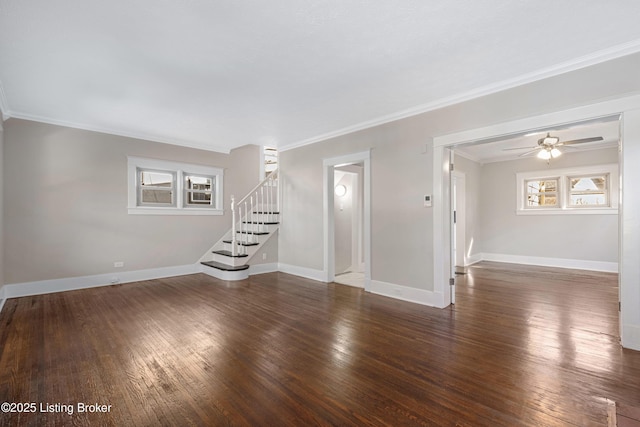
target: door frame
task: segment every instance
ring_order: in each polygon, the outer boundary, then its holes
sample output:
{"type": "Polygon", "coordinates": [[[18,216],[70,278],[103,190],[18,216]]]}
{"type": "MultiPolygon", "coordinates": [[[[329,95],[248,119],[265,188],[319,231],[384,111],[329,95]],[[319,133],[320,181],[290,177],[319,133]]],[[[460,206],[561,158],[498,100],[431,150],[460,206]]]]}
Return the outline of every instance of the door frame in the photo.
{"type": "Polygon", "coordinates": [[[371,286],[371,231],[371,167],[370,150],[329,158],[323,160],[323,235],[324,255],[323,276],[324,282],[333,282],[335,278],[335,248],[334,199],[334,167],[357,163],[363,163],[363,207],[364,273],[365,279],[364,288],[367,292],[371,286]]]}

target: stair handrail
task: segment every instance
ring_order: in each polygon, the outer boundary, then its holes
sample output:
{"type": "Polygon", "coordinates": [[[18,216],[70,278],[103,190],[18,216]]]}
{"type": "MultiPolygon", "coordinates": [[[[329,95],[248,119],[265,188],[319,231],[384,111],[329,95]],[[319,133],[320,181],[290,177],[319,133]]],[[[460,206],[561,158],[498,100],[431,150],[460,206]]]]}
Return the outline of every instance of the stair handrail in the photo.
{"type": "MultiPolygon", "coordinates": [[[[237,255],[237,247],[238,243],[236,229],[236,222],[240,220],[240,232],[242,233],[242,216],[241,212],[238,219],[236,219],[236,207],[237,205],[242,213],[242,205],[245,205],[244,212],[248,220],[248,211],[246,204],[247,200],[251,197],[250,209],[253,216],[253,195],[256,194],[256,206],[258,203],[258,190],[262,189],[268,182],[274,182],[278,174],[278,168],[277,168],[271,172],[245,196],[237,202],[235,202],[235,196],[231,196],[232,231],[231,242],[231,252],[233,256],[237,255]]],[[[245,229],[246,236],[241,236],[248,244],[249,234],[249,227],[252,235],[254,232],[254,224],[251,224],[251,228],[248,223],[245,229]]],[[[276,194],[276,203],[279,203],[279,194],[276,194]]],[[[263,193],[262,202],[264,208],[264,195],[263,193]]],[[[265,209],[263,209],[263,219],[265,214],[265,209]]],[[[264,218],[261,225],[264,227],[264,218]]]]}
{"type": "Polygon", "coordinates": [[[271,172],[258,184],[251,190],[247,193],[247,195],[237,202],[237,206],[245,201],[253,194],[268,182],[271,178],[275,178],[278,174],[278,169],[276,168],[271,172]]]}

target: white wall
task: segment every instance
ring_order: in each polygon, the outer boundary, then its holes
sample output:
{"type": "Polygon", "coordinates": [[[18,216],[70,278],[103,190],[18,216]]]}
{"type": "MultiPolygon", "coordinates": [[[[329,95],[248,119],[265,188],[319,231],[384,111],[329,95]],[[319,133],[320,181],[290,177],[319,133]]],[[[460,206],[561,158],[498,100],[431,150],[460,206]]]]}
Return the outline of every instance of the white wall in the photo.
{"type": "Polygon", "coordinates": [[[618,263],[618,215],[604,215],[561,214],[557,215],[516,215],[516,173],[602,164],[618,163],[618,148],[567,153],[551,162],[549,166],[535,157],[510,161],[489,163],[482,166],[480,189],[480,223],[481,237],[479,241],[479,250],[484,254],[512,255],[525,258],[548,258],[552,263],[554,259],[589,261],[596,267],[600,263],[618,263]]]}
{"type": "Polygon", "coordinates": [[[230,226],[229,216],[199,216],[127,215],[127,156],[137,156],[216,166],[225,168],[225,206],[231,194],[244,194],[258,183],[260,154],[257,146],[240,148],[230,155],[15,119],[4,122],[5,174],[4,263],[5,283],[10,284],[193,264],[230,226]],[[114,261],[124,261],[124,268],[114,268],[114,261]]]}

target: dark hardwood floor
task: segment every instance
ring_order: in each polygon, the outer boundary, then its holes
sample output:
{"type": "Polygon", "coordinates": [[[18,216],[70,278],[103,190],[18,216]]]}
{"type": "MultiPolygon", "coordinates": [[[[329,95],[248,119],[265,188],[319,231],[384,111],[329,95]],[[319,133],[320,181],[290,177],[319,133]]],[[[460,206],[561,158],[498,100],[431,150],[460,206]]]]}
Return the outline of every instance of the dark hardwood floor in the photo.
{"type": "Polygon", "coordinates": [[[612,274],[480,262],[458,278],[456,307],[441,310],[365,293],[360,289],[334,284],[328,285],[281,273],[262,274],[241,282],[227,283],[202,274],[8,300],[0,315],[0,402],[37,404],[36,412],[0,413],[0,425],[22,426],[85,425],[107,426],[218,425],[282,426],[333,425],[558,426],[607,426],[607,399],[636,407],[640,402],[640,352],[624,350],[618,345],[617,276],[612,274]],[[78,412],[78,403],[104,405],[105,412],[78,412]]]}

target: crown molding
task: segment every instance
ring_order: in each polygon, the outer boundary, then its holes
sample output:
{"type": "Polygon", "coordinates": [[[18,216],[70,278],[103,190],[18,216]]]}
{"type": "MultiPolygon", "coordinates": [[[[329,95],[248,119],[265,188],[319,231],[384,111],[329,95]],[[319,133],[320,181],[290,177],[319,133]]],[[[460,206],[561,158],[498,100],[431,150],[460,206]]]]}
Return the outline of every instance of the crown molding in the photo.
{"type": "Polygon", "coordinates": [[[351,126],[279,147],[279,151],[285,151],[323,141],[370,128],[439,109],[506,90],[598,64],[640,52],[640,39],[632,41],[601,50],[529,73],[488,85],[466,92],[441,99],[415,107],[380,117],[351,126]]]}
{"type": "Polygon", "coordinates": [[[203,142],[180,140],[142,133],[122,131],[106,127],[101,127],[55,119],[18,112],[11,112],[10,117],[20,119],[83,130],[108,134],[118,136],[168,144],[209,151],[217,152],[225,154],[229,154],[231,150],[226,147],[211,145],[203,142]]]}

